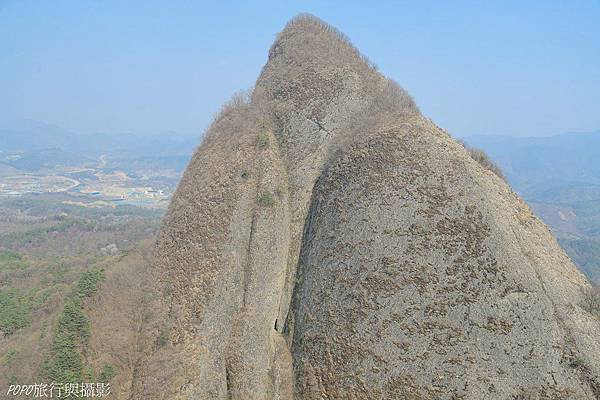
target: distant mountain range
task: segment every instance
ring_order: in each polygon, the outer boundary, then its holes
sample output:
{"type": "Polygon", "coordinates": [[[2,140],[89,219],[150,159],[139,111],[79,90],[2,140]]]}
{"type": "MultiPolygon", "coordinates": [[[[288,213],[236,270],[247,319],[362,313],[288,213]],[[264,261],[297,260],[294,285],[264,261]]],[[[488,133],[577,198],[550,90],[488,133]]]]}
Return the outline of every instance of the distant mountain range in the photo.
{"type": "Polygon", "coordinates": [[[530,205],[533,209],[554,231],[560,243],[579,266],[585,272],[594,280],[600,281],[600,131],[585,133],[570,133],[547,137],[474,136],[464,139],[469,145],[482,149],[500,166],[511,185],[530,205]]]}
{"type": "Polygon", "coordinates": [[[164,163],[170,163],[174,168],[183,169],[189,160],[190,155],[198,144],[200,135],[196,136],[168,133],[157,135],[140,135],[120,133],[76,134],[62,128],[37,121],[29,120],[17,120],[19,121],[0,122],[0,162],[23,170],[34,171],[44,168],[51,168],[59,166],[79,166],[91,163],[97,163],[100,156],[104,155],[108,157],[114,162],[126,163],[134,160],[138,162],[148,162],[148,159],[160,160],[164,163]]]}
{"type": "Polygon", "coordinates": [[[572,200],[580,197],[600,199],[600,131],[586,133],[572,133],[546,137],[532,137],[524,138],[505,136],[475,136],[465,139],[470,145],[483,149],[501,166],[511,185],[527,199],[545,199],[549,196],[558,200],[557,196],[568,196],[572,200]]]}

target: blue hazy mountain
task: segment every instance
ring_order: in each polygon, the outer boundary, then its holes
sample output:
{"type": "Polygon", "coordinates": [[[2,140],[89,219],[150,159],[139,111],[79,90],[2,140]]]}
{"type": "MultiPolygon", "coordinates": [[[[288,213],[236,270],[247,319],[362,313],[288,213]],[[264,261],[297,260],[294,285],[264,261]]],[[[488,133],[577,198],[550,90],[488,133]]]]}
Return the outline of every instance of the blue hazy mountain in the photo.
{"type": "Polygon", "coordinates": [[[184,168],[199,140],[199,135],[185,135],[169,133],[150,135],[139,135],[127,133],[110,133],[82,134],[74,133],[59,127],[33,120],[16,120],[18,121],[0,122],[0,162],[7,164],[19,169],[33,171],[45,168],[54,168],[60,166],[78,166],[97,163],[100,156],[104,155],[117,164],[158,162],[164,164],[168,164],[177,169],[184,168]]]}
{"type": "Polygon", "coordinates": [[[586,197],[600,198],[600,131],[587,133],[571,133],[548,137],[533,137],[523,138],[504,136],[475,136],[465,139],[471,146],[483,149],[499,164],[513,187],[527,198],[534,198],[557,197],[557,190],[567,196],[573,196],[574,192],[586,197]]]}

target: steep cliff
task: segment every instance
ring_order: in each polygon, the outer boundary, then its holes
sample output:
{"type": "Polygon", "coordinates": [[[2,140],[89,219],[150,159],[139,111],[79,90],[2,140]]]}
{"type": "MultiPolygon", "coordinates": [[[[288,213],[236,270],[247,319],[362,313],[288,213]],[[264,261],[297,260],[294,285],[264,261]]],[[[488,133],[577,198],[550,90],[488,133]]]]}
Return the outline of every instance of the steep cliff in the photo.
{"type": "Polygon", "coordinates": [[[594,399],[600,396],[600,321],[581,308],[582,292],[590,285],[559,248],[551,234],[501,179],[472,159],[466,149],[421,114],[406,91],[380,74],[339,32],[314,17],[304,15],[294,18],[278,36],[252,94],[237,97],[217,116],[188,167],[167,214],[147,282],[152,304],[140,345],[146,355],[134,371],[133,398],[196,399],[594,399]]]}

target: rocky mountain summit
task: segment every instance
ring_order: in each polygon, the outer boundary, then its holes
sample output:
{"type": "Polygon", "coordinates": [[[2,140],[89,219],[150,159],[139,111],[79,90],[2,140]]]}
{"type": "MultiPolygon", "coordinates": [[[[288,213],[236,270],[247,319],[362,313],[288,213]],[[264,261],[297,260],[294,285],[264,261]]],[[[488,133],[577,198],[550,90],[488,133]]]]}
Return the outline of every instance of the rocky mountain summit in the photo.
{"type": "Polygon", "coordinates": [[[411,97],[397,84],[381,75],[337,30],[314,17],[302,14],[289,22],[270,49],[268,60],[250,94],[234,98],[215,119],[188,167],[168,211],[147,278],[151,307],[139,345],[145,355],[134,372],[132,399],[474,399],[600,399],[600,320],[582,305],[589,284],[560,248],[551,233],[502,179],[473,159],[462,145],[420,113],[411,97]]]}

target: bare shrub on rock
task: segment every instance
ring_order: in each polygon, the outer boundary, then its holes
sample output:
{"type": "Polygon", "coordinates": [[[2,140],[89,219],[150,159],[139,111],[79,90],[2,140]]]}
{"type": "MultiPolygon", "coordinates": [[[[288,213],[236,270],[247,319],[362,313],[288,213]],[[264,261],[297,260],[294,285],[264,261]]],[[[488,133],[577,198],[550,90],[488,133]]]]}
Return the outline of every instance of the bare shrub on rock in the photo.
{"type": "Polygon", "coordinates": [[[595,315],[600,316],[600,286],[594,285],[590,287],[583,290],[583,297],[581,306],[587,311],[595,315]]]}
{"type": "Polygon", "coordinates": [[[463,141],[460,142],[468,152],[471,158],[476,161],[482,166],[492,172],[499,177],[506,181],[506,178],[503,173],[501,169],[483,150],[476,148],[471,147],[463,141]]]}

